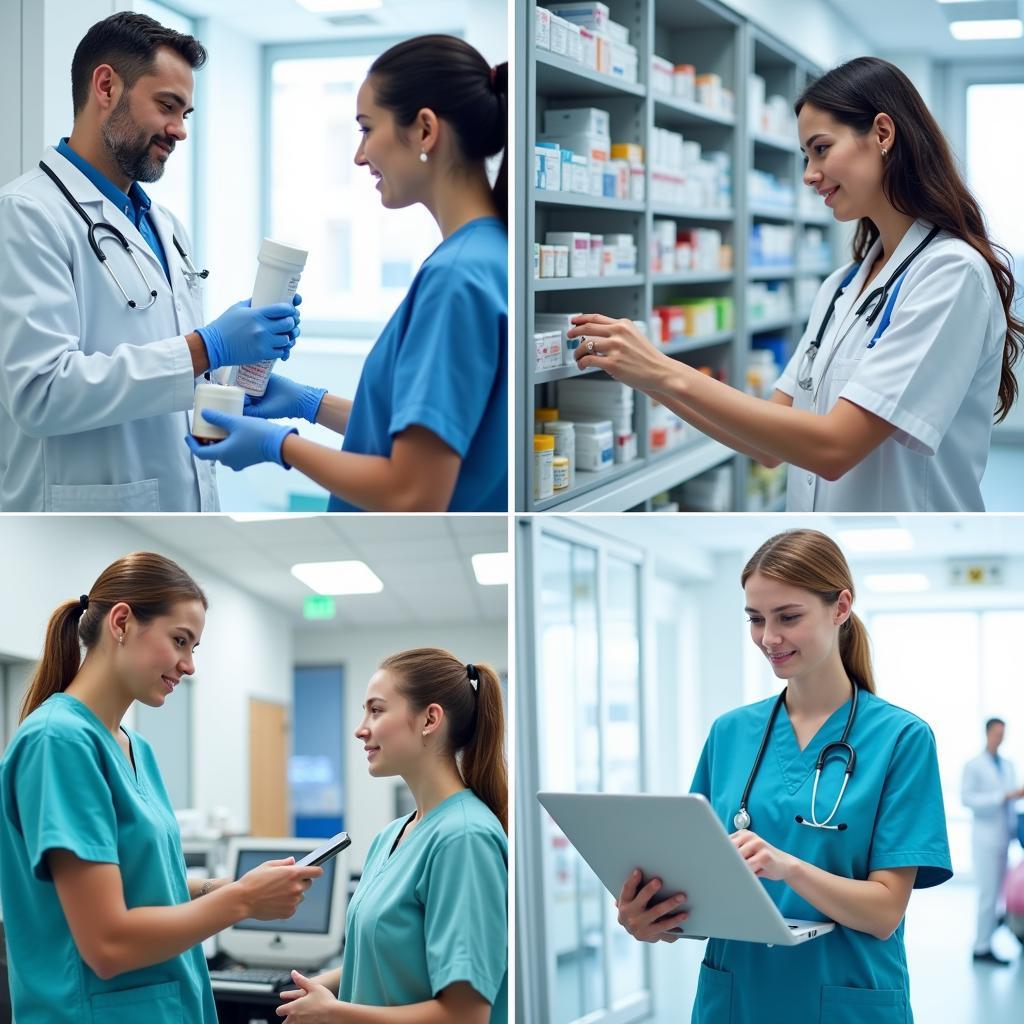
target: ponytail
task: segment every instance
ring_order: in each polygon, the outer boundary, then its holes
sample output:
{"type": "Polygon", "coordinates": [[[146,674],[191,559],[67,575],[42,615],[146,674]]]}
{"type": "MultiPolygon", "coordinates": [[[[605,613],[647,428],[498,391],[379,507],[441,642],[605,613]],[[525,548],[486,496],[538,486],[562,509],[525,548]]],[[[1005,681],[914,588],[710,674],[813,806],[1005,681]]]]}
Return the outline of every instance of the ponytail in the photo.
{"type": "Polygon", "coordinates": [[[478,51],[462,39],[446,35],[426,35],[406,40],[393,46],[375,60],[369,70],[376,103],[392,112],[398,126],[405,128],[413,124],[420,110],[430,109],[453,129],[462,156],[468,164],[482,167],[486,158],[502,153],[502,160],[492,192],[494,203],[507,231],[508,221],[508,63],[504,62],[493,69],[478,51]]]}
{"type": "Polygon", "coordinates": [[[179,601],[198,600],[207,609],[207,599],[199,586],[186,571],[165,556],[148,552],[136,552],[125,556],[108,566],[93,584],[91,589],[78,600],[65,602],[52,615],[48,625],[43,654],[21,707],[22,721],[54,693],[63,692],[75,677],[81,665],[81,649],[91,650],[100,640],[102,622],[116,603],[128,603],[135,619],[144,624],[170,612],[171,607],[179,601]]]}
{"type": "Polygon", "coordinates": [[[488,665],[466,665],[448,651],[437,648],[420,648],[397,653],[381,661],[380,669],[394,674],[397,691],[407,699],[416,713],[433,704],[441,705],[447,718],[450,753],[455,758],[464,782],[490,809],[508,833],[508,794],[507,769],[504,748],[504,707],[502,689],[497,673],[488,665]]]}
{"type": "Polygon", "coordinates": [[[507,767],[504,754],[504,713],[503,696],[499,677],[489,665],[475,666],[478,676],[476,720],[474,729],[462,752],[461,769],[465,783],[486,803],[501,823],[504,830],[508,832],[508,796],[507,767]]]}
{"type": "Polygon", "coordinates": [[[85,601],[68,601],[60,606],[52,615],[48,624],[42,657],[22,702],[19,721],[22,721],[54,693],[63,692],[79,670],[81,658],[78,628],[84,609],[85,601]]]}
{"type": "MultiPolygon", "coordinates": [[[[812,592],[828,605],[834,604],[845,589],[855,596],[854,582],[847,561],[836,543],[824,533],[808,529],[794,529],[775,535],[763,543],[747,562],[741,574],[741,586],[745,585],[750,576],[757,573],[774,580],[812,592]]],[[[842,664],[849,678],[860,688],[874,694],[875,690],[868,633],[862,621],[852,612],[840,628],[839,645],[842,664]]]]}
{"type": "Polygon", "coordinates": [[[851,611],[850,616],[840,629],[839,643],[841,660],[847,675],[859,687],[872,694],[876,692],[871,661],[870,642],[866,627],[857,615],[851,611]]]}

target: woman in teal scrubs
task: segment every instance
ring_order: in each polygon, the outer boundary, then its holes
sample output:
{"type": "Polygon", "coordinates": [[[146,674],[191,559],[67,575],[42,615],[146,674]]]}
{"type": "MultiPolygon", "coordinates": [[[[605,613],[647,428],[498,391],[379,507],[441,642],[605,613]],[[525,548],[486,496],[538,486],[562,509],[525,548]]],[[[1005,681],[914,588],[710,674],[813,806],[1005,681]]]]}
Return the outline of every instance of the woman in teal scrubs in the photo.
{"type": "Polygon", "coordinates": [[[217,1024],[212,992],[200,942],[224,928],[252,916],[267,920],[291,916],[309,885],[323,870],[297,867],[290,860],[262,864],[235,882],[187,880],[177,823],[151,748],[141,736],[119,724],[134,700],[155,708],[170,700],[182,676],[194,672],[193,652],[203,630],[207,601],[200,588],[179,566],[158,554],[134,553],[110,565],[82,598],[62,604],[51,616],[42,659],[23,704],[23,720],[0,763],[0,889],[7,946],[12,1009],[18,1024],[184,1024],[217,1024]]]}
{"type": "MultiPolygon", "coordinates": [[[[854,587],[846,561],[833,541],[817,531],[795,530],[772,537],[751,557],[742,574],[752,639],[786,687],[744,809],[740,805],[777,697],[726,713],[713,724],[691,787],[708,798],[738,849],[785,917],[835,921],[838,927],[822,937],[791,947],[770,947],[742,941],[712,940],[707,945],[692,1016],[694,1024],[898,1024],[913,1022],[902,924],[912,889],[938,885],[952,876],[934,738],[926,722],[876,696],[865,627],[852,611],[854,587]],[[849,718],[854,687],[858,687],[856,712],[847,741],[856,753],[855,770],[840,797],[848,757],[837,751],[827,757],[813,802],[816,760],[824,745],[840,742],[849,718]]],[[[666,904],[647,906],[661,884],[654,878],[641,888],[637,872],[624,885],[619,901],[619,920],[632,935],[646,942],[678,940],[668,929],[686,929],[686,912],[666,915],[666,904]]],[[[670,908],[700,893],[676,894],[670,908]]]]}
{"type": "Polygon", "coordinates": [[[343,968],[310,980],[293,971],[298,988],[284,992],[277,1012],[293,1024],[507,1024],[507,792],[502,689],[496,673],[485,665],[465,665],[448,652],[430,648],[406,651],[387,658],[370,681],[364,704],[364,717],[355,734],[363,743],[372,777],[402,776],[416,801],[416,812],[393,822],[374,839],[366,857],[359,886],[348,907],[343,968]]]}
{"type": "Polygon", "coordinates": [[[227,440],[204,446],[185,438],[197,459],[217,459],[236,470],[266,460],[297,469],[332,493],[328,511],[504,511],[508,509],[507,384],[508,375],[507,176],[505,156],[493,188],[488,181],[485,158],[503,152],[507,142],[507,62],[493,68],[468,42],[451,36],[433,35],[402,41],[376,59],[358,93],[356,118],[362,137],[354,162],[374,176],[383,206],[394,210],[422,203],[437,223],[443,240],[420,267],[406,295],[369,354],[352,400],[273,374],[266,395],[247,407],[245,418],[211,411],[206,418],[230,431],[227,440]],[[291,426],[266,421],[293,417],[321,424],[344,436],[340,452],[300,437],[291,426]]]}

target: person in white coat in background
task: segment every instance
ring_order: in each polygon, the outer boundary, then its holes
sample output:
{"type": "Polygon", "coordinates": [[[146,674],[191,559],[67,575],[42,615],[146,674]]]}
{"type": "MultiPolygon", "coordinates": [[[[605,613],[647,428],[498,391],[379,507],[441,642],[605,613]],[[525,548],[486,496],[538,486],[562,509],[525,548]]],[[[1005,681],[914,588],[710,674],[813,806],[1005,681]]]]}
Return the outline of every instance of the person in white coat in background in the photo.
{"type": "Polygon", "coordinates": [[[118,13],[92,26],[77,46],[72,64],[73,131],[46,150],[37,166],[0,189],[0,511],[105,512],[218,511],[213,466],[195,460],[181,442],[194,400],[195,380],[210,369],[287,356],[298,332],[298,312],[291,302],[251,309],[247,298],[204,326],[202,286],[208,271],[196,269],[188,236],[180,222],[146,195],[138,183],[158,181],[177,144],[186,138],[186,119],[192,110],[193,74],[208,58],[202,43],[140,14],[118,13]]]}
{"type": "Polygon", "coordinates": [[[973,957],[975,961],[1004,966],[1009,962],[996,956],[991,947],[992,937],[999,923],[998,909],[1007,868],[1007,859],[1010,840],[1017,832],[1016,800],[1024,798],[1024,787],[1017,788],[1015,768],[1012,762],[997,753],[1005,735],[1005,721],[991,717],[986,723],[986,750],[966,764],[963,772],[961,798],[964,805],[973,812],[972,854],[978,889],[977,932],[973,957]]]}

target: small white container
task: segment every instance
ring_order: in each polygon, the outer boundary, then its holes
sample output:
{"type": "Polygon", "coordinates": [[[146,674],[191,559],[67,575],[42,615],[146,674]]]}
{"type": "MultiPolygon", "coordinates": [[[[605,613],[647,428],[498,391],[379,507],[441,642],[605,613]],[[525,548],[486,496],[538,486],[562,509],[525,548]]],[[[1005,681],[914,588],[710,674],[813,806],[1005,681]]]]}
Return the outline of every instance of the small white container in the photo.
{"type": "Polygon", "coordinates": [[[192,436],[201,441],[213,442],[228,437],[228,432],[222,428],[206,421],[201,414],[204,409],[218,411],[239,416],[243,415],[245,391],[240,387],[220,384],[204,381],[196,386],[191,430],[192,436]]]}
{"type": "Polygon", "coordinates": [[[556,455],[553,460],[553,487],[555,491],[564,490],[570,486],[570,482],[569,461],[567,457],[556,455]]]}
{"type": "Polygon", "coordinates": [[[577,421],[574,425],[576,436],[575,448],[577,469],[594,472],[610,468],[614,463],[614,438],[611,420],[601,420],[599,421],[577,421]]]}
{"type": "MultiPolygon", "coordinates": [[[[307,251],[266,237],[262,242],[258,257],[259,267],[254,285],[251,302],[252,308],[291,301],[296,292],[308,255],[307,251]]],[[[271,370],[276,360],[266,360],[258,363],[239,366],[234,383],[252,397],[260,397],[265,394],[271,370]]]]}
{"type": "Polygon", "coordinates": [[[554,276],[560,278],[565,278],[569,277],[569,246],[562,244],[555,244],[551,246],[554,250],[555,266],[555,272],[554,276]]]}
{"type": "Polygon", "coordinates": [[[556,276],[556,263],[555,246],[542,244],[540,248],[540,278],[552,278],[556,276]]]}
{"type": "Polygon", "coordinates": [[[554,448],[554,439],[546,435],[534,435],[534,456],[533,495],[535,501],[541,501],[552,497],[554,489],[553,470],[554,448]]]}
{"type": "Polygon", "coordinates": [[[568,461],[568,486],[575,482],[576,437],[574,423],[566,420],[558,420],[543,423],[543,433],[553,436],[555,440],[555,457],[565,457],[568,461]]]}

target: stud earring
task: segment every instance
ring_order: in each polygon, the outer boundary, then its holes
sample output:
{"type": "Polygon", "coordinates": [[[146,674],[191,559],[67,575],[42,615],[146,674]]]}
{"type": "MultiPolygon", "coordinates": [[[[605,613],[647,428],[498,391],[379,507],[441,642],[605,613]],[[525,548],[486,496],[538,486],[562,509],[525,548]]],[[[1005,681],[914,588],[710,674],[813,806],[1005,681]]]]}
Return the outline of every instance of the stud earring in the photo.
{"type": "Polygon", "coordinates": [[[428,163],[428,156],[425,151],[421,151],[419,158],[420,162],[424,163],[428,163]]]}
{"type": "Polygon", "coordinates": [[[883,158],[886,157],[887,153],[887,149],[883,146],[881,149],[881,154],[883,158]]]}

